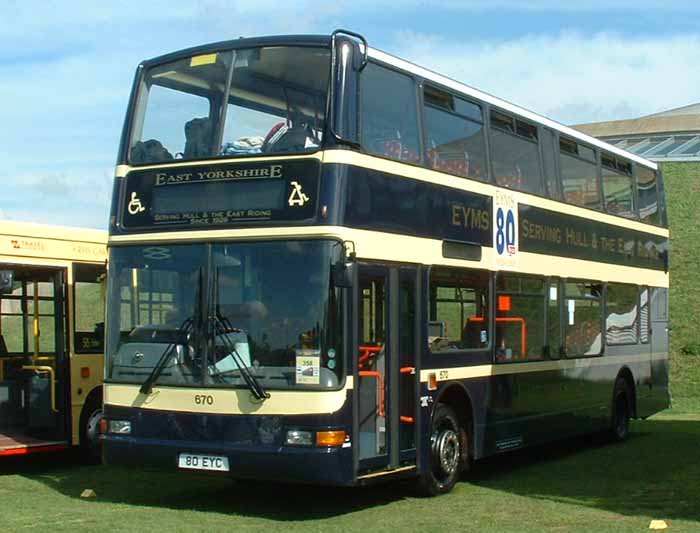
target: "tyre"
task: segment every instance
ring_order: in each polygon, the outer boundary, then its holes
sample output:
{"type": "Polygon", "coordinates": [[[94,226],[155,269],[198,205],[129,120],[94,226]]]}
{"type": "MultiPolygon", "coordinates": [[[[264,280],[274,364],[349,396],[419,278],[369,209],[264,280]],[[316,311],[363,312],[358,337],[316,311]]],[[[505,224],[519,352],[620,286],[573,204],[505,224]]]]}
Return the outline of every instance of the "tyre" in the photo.
{"type": "Polygon", "coordinates": [[[624,378],[618,378],[615,384],[613,395],[613,403],[611,427],[611,433],[613,440],[620,442],[625,440],[629,437],[631,414],[632,416],[632,394],[624,378]]]}
{"type": "Polygon", "coordinates": [[[81,458],[85,463],[94,464],[101,462],[101,445],[99,429],[101,419],[103,415],[101,394],[89,396],[88,400],[83,407],[80,419],[80,440],[81,458]]]}
{"type": "Polygon", "coordinates": [[[462,426],[457,416],[452,408],[445,404],[437,404],[432,417],[430,441],[430,464],[428,469],[419,479],[419,490],[422,495],[433,496],[449,492],[454,486],[463,471],[467,469],[469,464],[467,431],[462,426]]]}

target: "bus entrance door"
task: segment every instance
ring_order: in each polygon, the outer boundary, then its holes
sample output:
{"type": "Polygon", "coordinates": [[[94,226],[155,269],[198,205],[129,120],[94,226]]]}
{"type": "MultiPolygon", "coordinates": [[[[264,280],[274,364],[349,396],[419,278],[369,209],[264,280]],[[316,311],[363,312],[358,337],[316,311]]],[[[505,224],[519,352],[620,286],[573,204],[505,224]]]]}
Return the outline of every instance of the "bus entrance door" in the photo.
{"type": "Polygon", "coordinates": [[[6,286],[0,296],[0,455],[20,455],[32,452],[53,450],[66,447],[65,393],[67,360],[64,348],[64,271],[53,268],[12,265],[0,265],[0,270],[12,273],[12,283],[6,286]]]}
{"type": "Polygon", "coordinates": [[[356,422],[355,433],[358,444],[357,469],[359,477],[381,470],[387,472],[415,467],[416,455],[415,445],[417,428],[416,413],[417,382],[418,370],[416,366],[418,310],[417,299],[417,270],[412,267],[392,267],[361,265],[356,307],[358,330],[357,359],[355,366],[355,388],[356,422]]]}

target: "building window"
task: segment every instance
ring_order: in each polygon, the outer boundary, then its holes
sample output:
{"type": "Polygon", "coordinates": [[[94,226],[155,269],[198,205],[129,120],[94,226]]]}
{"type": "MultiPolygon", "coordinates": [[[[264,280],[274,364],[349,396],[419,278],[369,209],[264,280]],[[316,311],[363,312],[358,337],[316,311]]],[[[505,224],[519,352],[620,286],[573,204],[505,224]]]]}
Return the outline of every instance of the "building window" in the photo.
{"type": "Polygon", "coordinates": [[[602,284],[584,281],[568,281],[564,284],[565,290],[565,308],[564,349],[567,357],[593,356],[602,354],[602,308],[601,304],[602,284]]]}
{"type": "Polygon", "coordinates": [[[606,303],[606,344],[611,345],[636,344],[638,337],[637,333],[638,321],[637,311],[638,307],[638,296],[639,294],[637,285],[631,285],[612,283],[607,284],[606,303]]]}
{"type": "Polygon", "coordinates": [[[540,166],[538,142],[538,131],[536,126],[496,111],[491,111],[491,155],[495,182],[498,186],[541,195],[543,191],[542,178],[540,166]]]}
{"type": "Polygon", "coordinates": [[[426,155],[427,166],[436,170],[483,181],[487,179],[485,143],[481,108],[477,105],[431,87],[424,87],[424,120],[426,155]]]}
{"type": "Polygon", "coordinates": [[[497,290],[495,328],[495,353],[497,362],[509,362],[542,359],[545,345],[545,284],[543,279],[503,275],[497,278],[497,290]]]}
{"type": "Polygon", "coordinates": [[[361,137],[364,150],[380,156],[411,163],[419,162],[419,137],[415,88],[414,80],[407,76],[370,62],[363,71],[361,81],[361,137]]]}
{"type": "Polygon", "coordinates": [[[463,271],[448,269],[434,269],[431,273],[430,292],[429,339],[431,353],[448,353],[462,350],[483,349],[489,346],[489,276],[486,272],[463,271]]]}

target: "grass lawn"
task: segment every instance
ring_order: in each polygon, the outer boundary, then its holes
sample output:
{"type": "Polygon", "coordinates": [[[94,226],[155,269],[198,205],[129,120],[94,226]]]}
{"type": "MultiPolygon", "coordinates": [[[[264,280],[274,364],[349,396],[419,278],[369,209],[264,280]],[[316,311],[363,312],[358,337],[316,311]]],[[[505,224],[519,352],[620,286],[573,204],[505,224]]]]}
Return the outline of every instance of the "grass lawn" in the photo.
{"type": "MultiPolygon", "coordinates": [[[[452,493],[438,498],[426,499],[414,497],[409,483],[397,483],[369,488],[345,489],[235,482],[218,478],[200,478],[185,474],[146,473],[99,466],[81,466],[70,454],[1,461],[0,468],[0,524],[8,531],[39,528],[66,531],[105,529],[112,530],[339,530],[520,531],[646,531],[652,518],[667,520],[672,531],[700,531],[700,415],[676,409],[643,422],[634,422],[632,438],[625,444],[610,444],[600,437],[564,442],[493,458],[477,465],[469,479],[458,484],[452,493]],[[80,493],[88,487],[98,494],[95,499],[80,499],[80,493]]],[[[687,411],[697,412],[697,405],[687,404],[687,411]]]]}

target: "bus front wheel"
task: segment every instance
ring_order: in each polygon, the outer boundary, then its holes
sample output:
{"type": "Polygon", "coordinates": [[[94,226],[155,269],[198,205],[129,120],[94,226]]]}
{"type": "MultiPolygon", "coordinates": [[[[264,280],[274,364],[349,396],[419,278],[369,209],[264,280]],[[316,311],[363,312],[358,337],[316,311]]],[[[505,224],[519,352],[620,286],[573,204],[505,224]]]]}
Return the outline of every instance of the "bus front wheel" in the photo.
{"type": "Polygon", "coordinates": [[[103,415],[101,395],[91,395],[88,399],[83,408],[80,419],[80,444],[82,460],[89,464],[95,464],[101,462],[101,446],[99,430],[100,422],[103,415]]]}
{"type": "Polygon", "coordinates": [[[419,477],[419,488],[421,493],[428,496],[433,496],[449,492],[454,486],[464,468],[464,460],[467,443],[467,434],[454,411],[450,406],[441,403],[436,406],[431,423],[430,448],[430,467],[419,477]]]}

